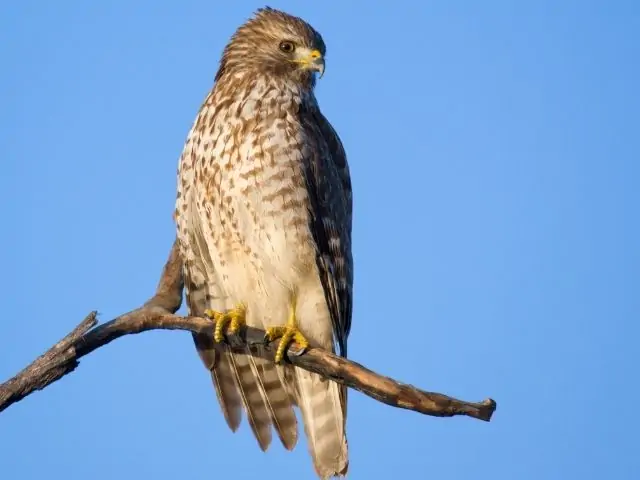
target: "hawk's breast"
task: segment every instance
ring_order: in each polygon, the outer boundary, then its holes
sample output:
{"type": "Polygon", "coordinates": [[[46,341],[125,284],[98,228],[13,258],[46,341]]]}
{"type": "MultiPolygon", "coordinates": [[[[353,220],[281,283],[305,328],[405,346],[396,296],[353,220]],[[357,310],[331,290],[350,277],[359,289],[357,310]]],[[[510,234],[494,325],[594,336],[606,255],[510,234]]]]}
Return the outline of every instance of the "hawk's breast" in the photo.
{"type": "Polygon", "coordinates": [[[195,144],[195,176],[202,180],[196,196],[203,205],[220,248],[212,254],[222,256],[217,263],[250,265],[264,274],[275,272],[282,278],[283,272],[307,270],[315,264],[315,249],[309,226],[308,194],[303,172],[303,163],[310,144],[297,115],[301,100],[293,90],[257,82],[248,90],[235,93],[231,101],[213,96],[212,102],[200,123],[200,137],[195,144]]]}

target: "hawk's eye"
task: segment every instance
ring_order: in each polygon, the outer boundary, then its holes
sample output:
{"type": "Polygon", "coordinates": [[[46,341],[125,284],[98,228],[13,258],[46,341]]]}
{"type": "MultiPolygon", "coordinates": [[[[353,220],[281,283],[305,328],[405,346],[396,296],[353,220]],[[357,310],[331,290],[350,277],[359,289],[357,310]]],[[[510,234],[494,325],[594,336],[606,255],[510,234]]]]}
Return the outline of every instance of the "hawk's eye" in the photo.
{"type": "Polygon", "coordinates": [[[292,42],[288,41],[282,41],[279,45],[279,49],[284,52],[286,53],[290,53],[294,52],[295,48],[295,46],[292,42]]]}

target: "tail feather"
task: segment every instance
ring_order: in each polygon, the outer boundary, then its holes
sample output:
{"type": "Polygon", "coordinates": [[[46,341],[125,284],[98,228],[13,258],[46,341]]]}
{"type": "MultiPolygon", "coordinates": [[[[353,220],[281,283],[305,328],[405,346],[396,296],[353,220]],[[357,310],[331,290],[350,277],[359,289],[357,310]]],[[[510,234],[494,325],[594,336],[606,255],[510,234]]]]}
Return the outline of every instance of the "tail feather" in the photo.
{"type": "Polygon", "coordinates": [[[212,379],[221,408],[226,421],[231,430],[235,432],[240,425],[242,416],[241,411],[241,398],[235,384],[233,371],[231,367],[229,356],[229,352],[219,353],[215,367],[210,370],[212,379]]]}
{"type": "Polygon", "coordinates": [[[345,418],[341,392],[339,385],[316,374],[296,368],[297,398],[297,403],[303,415],[306,436],[316,472],[322,480],[334,476],[345,476],[348,469],[348,451],[345,430],[345,418]]]}
{"type": "Polygon", "coordinates": [[[259,357],[247,356],[251,363],[255,376],[259,383],[260,390],[263,394],[263,399],[274,427],[284,447],[289,450],[293,449],[297,442],[297,420],[288,394],[284,388],[277,370],[277,366],[271,362],[259,357]]]}
{"type": "MultiPolygon", "coordinates": [[[[261,359],[255,359],[249,354],[234,354],[227,345],[216,345],[211,334],[193,334],[196,348],[205,366],[211,373],[212,381],[226,422],[232,431],[236,431],[241,423],[243,406],[247,414],[250,426],[262,450],[266,450],[271,442],[271,425],[273,424],[285,448],[291,450],[297,442],[297,422],[289,396],[274,365],[261,359]]],[[[225,302],[211,301],[222,296],[217,282],[207,277],[196,257],[189,257],[191,268],[184,270],[186,298],[190,315],[203,315],[207,307],[216,310],[224,309],[225,302]]]]}
{"type": "Polygon", "coordinates": [[[215,348],[213,339],[210,335],[198,334],[193,334],[194,340],[198,352],[206,368],[210,370],[217,397],[226,422],[232,431],[236,431],[240,425],[242,416],[241,410],[242,406],[241,399],[234,380],[234,375],[229,362],[229,356],[228,347],[224,346],[222,351],[215,348]]]}
{"type": "Polygon", "coordinates": [[[257,374],[252,367],[251,358],[248,350],[246,355],[239,355],[233,354],[229,355],[231,367],[235,375],[236,385],[246,411],[248,420],[252,430],[262,450],[266,451],[271,442],[271,418],[270,414],[267,410],[263,397],[261,383],[257,374]]]}

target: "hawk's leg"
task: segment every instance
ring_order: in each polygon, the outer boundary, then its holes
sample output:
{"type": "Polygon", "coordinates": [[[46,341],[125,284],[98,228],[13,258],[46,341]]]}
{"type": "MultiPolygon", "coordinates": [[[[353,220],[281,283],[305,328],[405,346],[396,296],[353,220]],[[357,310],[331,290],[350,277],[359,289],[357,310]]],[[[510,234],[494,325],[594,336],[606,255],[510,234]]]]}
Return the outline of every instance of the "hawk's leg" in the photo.
{"type": "Polygon", "coordinates": [[[245,312],[245,308],[243,304],[239,304],[233,309],[231,309],[224,312],[219,312],[208,309],[203,313],[208,317],[212,319],[216,322],[214,333],[214,340],[219,343],[224,341],[224,335],[223,331],[226,326],[227,328],[227,333],[233,335],[237,334],[241,326],[246,323],[245,312]]]}
{"type": "Polygon", "coordinates": [[[265,338],[269,342],[273,341],[278,338],[281,339],[278,345],[275,356],[275,362],[278,363],[282,362],[285,353],[289,345],[294,342],[301,346],[303,351],[309,346],[309,342],[303,335],[298,328],[295,312],[296,307],[295,300],[289,305],[289,316],[286,325],[282,326],[275,326],[267,328],[265,338]]]}

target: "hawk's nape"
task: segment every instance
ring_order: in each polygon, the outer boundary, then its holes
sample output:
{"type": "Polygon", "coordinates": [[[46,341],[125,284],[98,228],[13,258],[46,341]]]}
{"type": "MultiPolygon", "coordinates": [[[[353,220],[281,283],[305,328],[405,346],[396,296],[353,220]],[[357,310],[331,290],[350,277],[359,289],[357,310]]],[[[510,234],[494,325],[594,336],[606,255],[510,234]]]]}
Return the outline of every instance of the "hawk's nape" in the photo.
{"type": "Polygon", "coordinates": [[[217,326],[215,335],[195,335],[197,350],[211,375],[225,419],[232,430],[239,428],[243,409],[261,449],[270,447],[272,426],[287,449],[293,449],[297,441],[297,422],[292,406],[299,406],[315,470],[320,478],[347,474],[348,454],[346,435],[346,389],[320,376],[287,364],[281,356],[292,341],[346,354],[351,321],[353,266],[351,251],[351,185],[345,151],[337,134],[321,112],[314,94],[316,74],[324,72],[326,48],[321,35],[302,19],[266,7],[237,29],[223,53],[214,86],[202,106],[188,136],[179,164],[176,220],[190,314],[214,316],[217,326]],[[243,323],[265,329],[270,339],[281,339],[275,364],[247,354],[232,353],[224,342],[224,330],[235,332],[243,323]]]}

